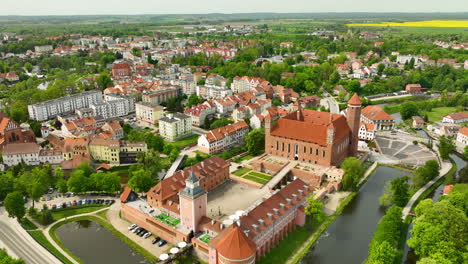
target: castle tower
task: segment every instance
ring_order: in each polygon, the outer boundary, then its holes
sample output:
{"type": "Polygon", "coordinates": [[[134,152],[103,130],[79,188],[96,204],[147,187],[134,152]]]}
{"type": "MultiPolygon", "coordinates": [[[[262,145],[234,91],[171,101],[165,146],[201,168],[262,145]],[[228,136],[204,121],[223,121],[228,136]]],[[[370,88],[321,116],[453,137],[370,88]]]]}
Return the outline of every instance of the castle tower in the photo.
{"type": "Polygon", "coordinates": [[[361,112],[361,108],[362,102],[356,92],[348,102],[347,111],[347,122],[349,127],[350,127],[352,135],[350,145],[349,154],[354,157],[357,153],[358,144],[359,138],[358,140],[359,127],[361,112]]]}
{"type": "Polygon", "coordinates": [[[186,180],[186,185],[184,189],[179,193],[180,209],[180,213],[181,221],[182,225],[189,230],[193,230],[193,232],[197,232],[200,219],[206,215],[207,201],[207,195],[205,191],[201,188],[199,184],[199,180],[192,171],[189,176],[186,180]]]}

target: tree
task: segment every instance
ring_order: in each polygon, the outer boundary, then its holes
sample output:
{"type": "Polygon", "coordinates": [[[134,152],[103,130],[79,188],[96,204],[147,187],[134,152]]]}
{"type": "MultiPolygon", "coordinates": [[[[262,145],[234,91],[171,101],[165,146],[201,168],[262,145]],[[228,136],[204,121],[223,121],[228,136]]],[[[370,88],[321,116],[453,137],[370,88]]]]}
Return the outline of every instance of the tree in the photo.
{"type": "Polygon", "coordinates": [[[97,78],[96,76],[96,82],[99,88],[104,89],[109,87],[112,86],[112,80],[109,75],[110,74],[103,72],[105,73],[101,73],[97,78]]]}
{"type": "Polygon", "coordinates": [[[402,103],[400,107],[400,114],[402,119],[405,120],[410,118],[418,114],[418,108],[416,104],[412,101],[407,101],[403,103],[402,103]]]}
{"type": "Polygon", "coordinates": [[[194,105],[197,105],[203,102],[203,98],[200,97],[195,94],[193,94],[189,96],[188,100],[187,107],[190,107],[194,105]]]}
{"type": "Polygon", "coordinates": [[[451,204],[465,213],[465,215],[468,215],[468,184],[455,184],[452,188],[449,195],[445,195],[440,198],[441,201],[446,200],[450,202],[451,204]]]}
{"type": "Polygon", "coordinates": [[[362,164],[359,160],[354,157],[349,157],[342,163],[341,167],[344,171],[342,182],[344,190],[355,190],[357,184],[364,174],[365,170],[362,165],[362,164]]]}
{"type": "Polygon", "coordinates": [[[409,184],[407,183],[408,179],[408,177],[400,177],[395,179],[390,182],[391,186],[392,194],[392,203],[397,206],[402,207],[404,207],[407,203],[409,199],[409,184]]]}
{"type": "Polygon", "coordinates": [[[309,196],[307,199],[308,204],[307,205],[305,208],[305,213],[310,216],[315,221],[320,221],[320,220],[324,213],[323,210],[323,204],[320,200],[314,199],[314,197],[313,196],[309,196]]]}
{"type": "Polygon", "coordinates": [[[445,160],[447,160],[448,159],[450,154],[454,152],[456,148],[452,140],[444,136],[441,136],[439,139],[439,149],[440,157],[445,160]]]}
{"type": "Polygon", "coordinates": [[[218,128],[234,123],[234,121],[226,118],[222,118],[224,119],[220,119],[213,122],[210,126],[210,130],[212,130],[218,128]]]}
{"type": "Polygon", "coordinates": [[[40,217],[41,215],[41,222],[43,225],[47,225],[52,223],[54,220],[52,214],[50,210],[47,206],[48,205],[44,204],[43,207],[42,211],[40,217]]]}
{"type": "Polygon", "coordinates": [[[465,160],[467,160],[468,158],[468,145],[466,146],[465,146],[463,155],[465,160]]]}
{"type": "Polygon", "coordinates": [[[156,182],[153,178],[150,172],[142,168],[138,170],[131,173],[131,177],[128,182],[128,186],[136,192],[138,193],[143,192],[147,192],[152,187],[156,184],[156,182]]]}
{"type": "Polygon", "coordinates": [[[82,193],[88,191],[89,191],[90,181],[90,179],[86,176],[85,175],[85,171],[81,170],[76,170],[71,173],[70,177],[67,182],[67,185],[68,191],[76,193],[82,193]]]}
{"type": "Polygon", "coordinates": [[[9,217],[15,217],[19,220],[24,217],[25,213],[26,213],[25,202],[21,193],[17,191],[10,193],[6,196],[4,203],[5,208],[8,213],[9,217]]]}
{"type": "Polygon", "coordinates": [[[130,173],[135,170],[142,169],[149,171],[150,175],[154,176],[152,177],[157,177],[158,173],[162,170],[162,167],[161,160],[159,152],[158,152],[154,150],[147,150],[149,151],[143,153],[139,153],[137,157],[137,168],[133,169],[130,173]]]}
{"type": "Polygon", "coordinates": [[[368,259],[365,263],[368,264],[381,264],[394,263],[394,261],[397,256],[397,252],[394,247],[391,246],[389,242],[385,241],[378,245],[377,246],[374,250],[370,251],[370,253],[368,259]]]}
{"type": "Polygon", "coordinates": [[[419,188],[431,180],[439,176],[439,166],[436,160],[431,160],[426,162],[424,166],[417,169],[413,174],[413,185],[417,188],[419,188]]]}
{"type": "Polygon", "coordinates": [[[383,195],[379,198],[379,203],[380,205],[385,207],[386,206],[390,206],[388,205],[392,204],[393,193],[392,191],[390,182],[387,182],[384,187],[383,195]]]}
{"type": "Polygon", "coordinates": [[[4,200],[6,196],[10,193],[14,191],[15,180],[10,170],[6,172],[1,172],[0,175],[0,200],[4,200]]]}
{"type": "Polygon", "coordinates": [[[93,186],[93,190],[98,191],[102,191],[112,193],[116,192],[120,190],[120,179],[119,175],[115,172],[98,172],[91,175],[91,182],[93,186]]]}
{"type": "Polygon", "coordinates": [[[25,262],[23,260],[19,259],[15,259],[8,255],[5,249],[0,249],[0,263],[5,264],[25,264],[25,262]]]}
{"type": "Polygon", "coordinates": [[[247,150],[251,155],[255,156],[259,155],[264,152],[265,146],[265,133],[263,129],[254,129],[247,134],[246,138],[246,142],[247,150]]]}
{"type": "Polygon", "coordinates": [[[418,205],[415,211],[417,215],[411,232],[412,236],[407,242],[410,247],[414,249],[416,254],[421,258],[427,257],[447,260],[453,263],[463,263],[463,252],[466,252],[466,246],[468,243],[468,219],[465,213],[453,205],[447,200],[443,200],[432,204],[430,202],[418,205]]]}
{"type": "Polygon", "coordinates": [[[174,147],[171,151],[169,157],[169,159],[172,161],[170,162],[174,162],[180,154],[180,149],[176,147],[174,147]]]}

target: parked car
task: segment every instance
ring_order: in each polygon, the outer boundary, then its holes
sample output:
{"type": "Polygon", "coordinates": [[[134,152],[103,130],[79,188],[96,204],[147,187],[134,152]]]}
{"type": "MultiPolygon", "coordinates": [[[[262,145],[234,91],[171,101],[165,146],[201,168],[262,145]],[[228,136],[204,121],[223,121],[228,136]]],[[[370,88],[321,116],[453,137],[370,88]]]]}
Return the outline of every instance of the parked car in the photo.
{"type": "Polygon", "coordinates": [[[161,240],[161,238],[159,237],[157,237],[152,240],[152,244],[155,244],[161,240]]]}
{"type": "Polygon", "coordinates": [[[167,241],[163,240],[162,240],[157,244],[159,248],[160,247],[161,247],[167,243],[167,241]]]}
{"type": "Polygon", "coordinates": [[[67,207],[67,203],[65,202],[63,202],[62,207],[62,208],[66,208],[67,207]]]}
{"type": "Polygon", "coordinates": [[[110,204],[108,205],[113,205],[115,202],[115,200],[110,200],[110,204]]]}
{"type": "Polygon", "coordinates": [[[51,209],[52,207],[52,211],[53,210],[57,209],[57,205],[53,204],[55,205],[52,205],[51,209]]]}
{"type": "Polygon", "coordinates": [[[128,230],[132,230],[138,226],[136,224],[132,224],[132,225],[128,227],[128,230]]]}
{"type": "Polygon", "coordinates": [[[56,209],[61,209],[62,207],[62,205],[60,204],[56,206],[56,209]]]}
{"type": "Polygon", "coordinates": [[[132,230],[132,232],[136,234],[138,232],[143,228],[139,227],[132,230]]]}
{"type": "Polygon", "coordinates": [[[152,235],[152,233],[151,232],[147,232],[143,237],[146,239],[152,235]]]}
{"type": "Polygon", "coordinates": [[[82,201],[80,199],[78,202],[77,200],[77,205],[82,205],[82,201]]]}
{"type": "Polygon", "coordinates": [[[76,206],[77,205],[77,201],[75,199],[72,203],[72,206],[76,206]]]}

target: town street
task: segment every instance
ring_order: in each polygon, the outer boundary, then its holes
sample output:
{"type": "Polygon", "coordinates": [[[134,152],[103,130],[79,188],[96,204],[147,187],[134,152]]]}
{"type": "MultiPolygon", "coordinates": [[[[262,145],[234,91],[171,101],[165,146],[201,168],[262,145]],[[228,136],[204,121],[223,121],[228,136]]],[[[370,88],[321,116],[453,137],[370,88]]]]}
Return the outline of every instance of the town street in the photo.
{"type": "Polygon", "coordinates": [[[23,259],[28,264],[60,264],[61,262],[34,240],[20,225],[15,219],[9,218],[3,206],[0,210],[0,244],[5,247],[8,253],[23,259]]]}

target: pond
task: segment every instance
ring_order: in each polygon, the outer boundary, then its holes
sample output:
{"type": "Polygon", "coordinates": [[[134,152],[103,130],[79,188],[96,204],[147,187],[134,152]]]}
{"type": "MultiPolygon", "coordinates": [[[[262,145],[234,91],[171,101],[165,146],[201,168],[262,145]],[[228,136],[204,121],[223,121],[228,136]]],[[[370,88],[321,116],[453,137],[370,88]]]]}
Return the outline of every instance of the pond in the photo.
{"type": "Polygon", "coordinates": [[[349,203],[343,211],[327,229],[317,241],[315,245],[301,261],[302,264],[326,264],[347,263],[356,264],[361,263],[367,258],[368,252],[368,246],[378,223],[386,211],[379,206],[379,198],[383,193],[385,183],[398,177],[411,175],[407,172],[383,166],[379,166],[375,171],[361,188],[360,192],[351,203],[349,203]]]}
{"type": "Polygon", "coordinates": [[[84,264],[105,263],[122,264],[151,263],[126,244],[116,237],[110,232],[100,225],[93,221],[82,220],[80,221],[72,222],[59,227],[56,232],[57,236],[61,240],[63,245],[67,248],[76,256],[82,260],[84,264]]]}
{"type": "MultiPolygon", "coordinates": [[[[418,258],[415,254],[413,250],[405,243],[405,247],[403,253],[402,264],[416,264],[418,258]]],[[[444,186],[444,184],[443,183],[433,191],[426,197],[432,199],[435,203],[439,199],[443,192],[444,186]]],[[[450,157],[454,160],[457,165],[457,171],[456,178],[458,178],[458,174],[460,170],[467,166],[467,162],[457,156],[458,155],[451,154],[450,157]]],[[[413,223],[411,223],[408,229],[407,237],[406,240],[410,239],[411,235],[410,231],[411,231],[413,227],[413,223]]]]}

